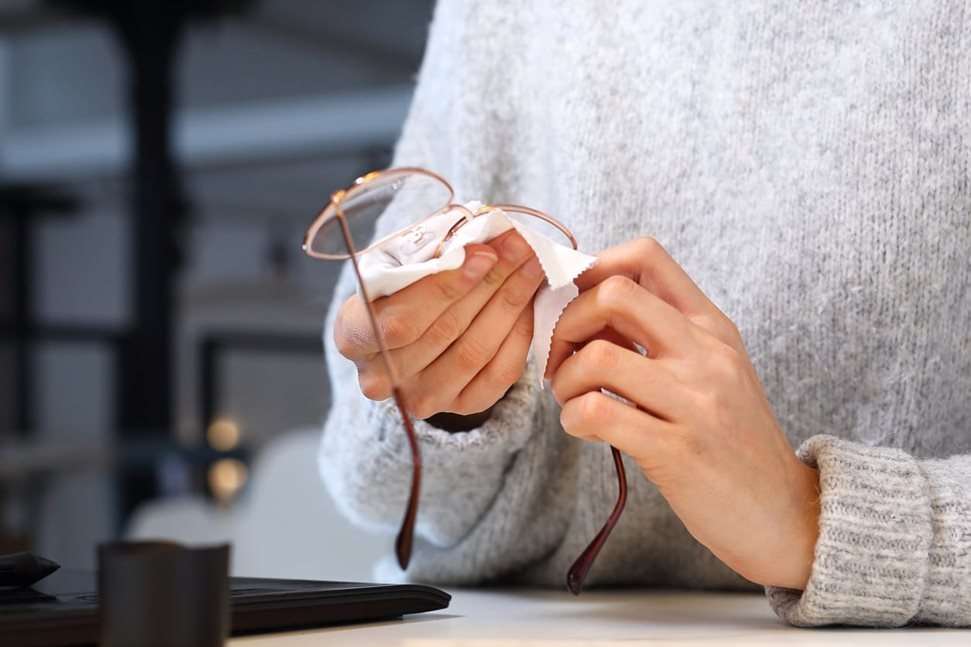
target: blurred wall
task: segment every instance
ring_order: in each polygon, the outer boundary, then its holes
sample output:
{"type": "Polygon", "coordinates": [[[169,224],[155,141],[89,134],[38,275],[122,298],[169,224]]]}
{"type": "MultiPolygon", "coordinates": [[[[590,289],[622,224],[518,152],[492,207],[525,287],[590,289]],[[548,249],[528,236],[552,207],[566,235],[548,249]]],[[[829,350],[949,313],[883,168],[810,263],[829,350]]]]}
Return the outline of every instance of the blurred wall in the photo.
{"type": "MultiPolygon", "coordinates": [[[[372,166],[386,163],[406,110],[431,11],[430,0],[392,2],[270,0],[254,3],[251,12],[195,26],[187,34],[177,68],[179,102],[175,143],[192,209],[182,244],[183,262],[177,288],[175,418],[172,439],[188,445],[206,442],[200,388],[200,345],[204,339],[242,333],[272,338],[319,339],[321,321],[338,267],[309,261],[298,252],[302,232],[333,190],[372,166]]],[[[27,183],[60,187],[81,199],[82,208],[68,216],[37,217],[30,226],[36,244],[31,258],[33,317],[38,323],[120,328],[129,320],[132,299],[126,87],[127,70],[121,52],[104,24],[52,10],[45,2],[22,0],[0,8],[0,184],[27,183]]],[[[51,444],[68,448],[113,445],[114,376],[111,352],[100,343],[39,342],[31,347],[32,389],[37,412],[35,429],[12,430],[11,347],[0,344],[0,410],[0,436],[13,446],[51,444]]],[[[320,349],[296,352],[288,348],[255,350],[228,344],[220,353],[216,369],[219,397],[213,413],[236,419],[252,456],[289,428],[319,424],[329,402],[320,349]]],[[[41,477],[0,486],[0,511],[6,527],[33,534],[38,550],[64,563],[91,566],[94,542],[119,533],[116,474],[98,463],[88,467],[40,470],[41,477]]],[[[172,495],[198,495],[184,481],[168,480],[172,495]]],[[[11,239],[0,230],[0,254],[11,239]]],[[[8,306],[4,291],[0,289],[0,311],[8,306]]]]}

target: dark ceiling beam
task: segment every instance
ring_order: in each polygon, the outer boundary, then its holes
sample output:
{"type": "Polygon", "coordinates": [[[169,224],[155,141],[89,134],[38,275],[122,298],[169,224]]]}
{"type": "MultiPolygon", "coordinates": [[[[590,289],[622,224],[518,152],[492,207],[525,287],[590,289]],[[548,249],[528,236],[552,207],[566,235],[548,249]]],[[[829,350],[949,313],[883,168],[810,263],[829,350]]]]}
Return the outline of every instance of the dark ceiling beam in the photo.
{"type": "Polygon", "coordinates": [[[51,8],[38,2],[20,2],[10,5],[4,5],[0,2],[0,36],[13,36],[40,29],[51,28],[69,24],[77,24],[77,18],[51,8]]]}

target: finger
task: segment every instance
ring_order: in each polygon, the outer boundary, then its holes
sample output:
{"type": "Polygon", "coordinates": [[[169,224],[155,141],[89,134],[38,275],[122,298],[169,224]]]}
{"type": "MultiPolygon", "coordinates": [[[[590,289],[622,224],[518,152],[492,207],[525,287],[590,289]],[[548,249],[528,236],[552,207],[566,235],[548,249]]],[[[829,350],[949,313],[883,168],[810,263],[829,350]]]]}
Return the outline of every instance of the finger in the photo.
{"type": "Polygon", "coordinates": [[[464,333],[492,297],[521,266],[533,257],[532,250],[517,232],[512,230],[488,243],[498,254],[499,261],[487,274],[485,278],[468,293],[444,311],[416,342],[391,351],[391,358],[402,377],[409,377],[422,371],[464,333]]]}
{"type": "Polygon", "coordinates": [[[684,270],[657,241],[651,238],[640,238],[606,250],[599,255],[596,263],[574,281],[582,291],[592,288],[610,276],[619,275],[628,277],[644,287],[685,314],[699,314],[715,307],[707,297],[684,270]]]}
{"type": "MultiPolygon", "coordinates": [[[[420,400],[437,399],[439,406],[452,402],[464,388],[493,358],[524,308],[530,304],[533,295],[543,279],[543,273],[537,259],[532,258],[509,278],[493,296],[464,333],[441,355],[417,376],[423,394],[419,396],[420,400]]],[[[420,405],[419,411],[427,409],[420,405]]]]}
{"type": "Polygon", "coordinates": [[[504,340],[493,358],[472,380],[460,393],[454,404],[454,412],[466,415],[483,411],[494,405],[498,398],[516,383],[523,373],[533,333],[533,313],[531,307],[524,307],[512,329],[504,340]]]}
{"type": "MultiPolygon", "coordinates": [[[[564,360],[572,355],[582,344],[579,345],[555,339],[551,339],[551,347],[547,357],[547,364],[544,373],[544,378],[549,379],[552,374],[551,367],[560,365],[564,360]]],[[[605,328],[592,336],[586,343],[599,339],[607,341],[623,348],[627,348],[641,354],[634,344],[611,328],[605,328]]]]}
{"type": "MultiPolygon", "coordinates": [[[[646,348],[651,358],[692,348],[696,343],[690,322],[676,309],[630,279],[623,276],[611,276],[596,286],[582,293],[568,305],[557,322],[553,336],[554,340],[571,344],[582,343],[606,328],[611,328],[628,339],[646,348]]],[[[557,358],[563,357],[564,351],[560,347],[557,351],[557,358]]],[[[549,373],[553,374],[558,366],[550,366],[549,373]]]]}
{"type": "MultiPolygon", "coordinates": [[[[496,253],[489,245],[466,245],[466,257],[461,268],[430,275],[388,296],[374,300],[371,305],[377,325],[388,349],[403,347],[417,340],[448,306],[457,301],[480,283],[497,262],[496,253]]],[[[336,321],[334,337],[339,353],[352,360],[363,359],[375,354],[379,349],[376,333],[369,317],[367,306],[359,295],[354,295],[344,303],[336,321]]]]}
{"type": "MultiPolygon", "coordinates": [[[[499,261],[470,292],[446,309],[414,343],[390,350],[389,354],[400,379],[405,380],[418,374],[425,369],[449,347],[468,327],[491,298],[524,263],[534,256],[526,241],[513,229],[488,242],[498,255],[499,261]]],[[[360,382],[375,399],[384,399],[390,396],[391,385],[380,357],[373,354],[357,362],[360,382]]]]}
{"type": "Polygon", "coordinates": [[[703,292],[683,269],[657,241],[651,238],[641,238],[607,250],[598,255],[597,264],[579,276],[576,282],[581,291],[591,288],[610,276],[627,276],[680,311],[691,321],[721,341],[737,349],[743,349],[742,340],[734,324],[703,292]]]}
{"type": "Polygon", "coordinates": [[[661,452],[668,436],[675,430],[675,426],[599,392],[589,392],[565,402],[561,410],[560,422],[566,432],[573,436],[587,440],[598,440],[608,443],[640,462],[661,452]]]}
{"type": "Polygon", "coordinates": [[[627,399],[656,417],[670,421],[681,418],[690,403],[683,388],[657,361],[649,359],[637,353],[602,340],[596,340],[586,345],[571,357],[565,360],[553,376],[551,386],[555,399],[561,404],[588,392],[599,392],[602,387],[627,399]]]}

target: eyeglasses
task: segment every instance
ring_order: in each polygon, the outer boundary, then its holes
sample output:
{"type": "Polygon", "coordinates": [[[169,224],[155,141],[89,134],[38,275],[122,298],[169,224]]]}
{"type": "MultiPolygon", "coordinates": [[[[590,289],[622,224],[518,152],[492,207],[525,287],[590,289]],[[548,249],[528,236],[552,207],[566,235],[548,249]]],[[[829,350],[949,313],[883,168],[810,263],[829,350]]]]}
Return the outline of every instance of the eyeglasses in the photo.
{"type": "MultiPolygon", "coordinates": [[[[413,470],[406,510],[395,543],[396,556],[402,569],[407,569],[412,550],[422,473],[421,451],[411,417],[407,411],[397,374],[379,327],[358,263],[358,256],[402,237],[410,237],[415,242],[421,242],[425,234],[422,223],[434,217],[456,210],[459,217],[437,244],[434,255],[440,254],[448,240],[464,225],[475,217],[499,209],[513,219],[552,238],[562,235],[575,250],[578,242],[568,228],[547,214],[525,206],[508,204],[485,205],[474,212],[462,205],[453,202],[455,192],[444,178],[428,170],[412,167],[400,167],[368,173],[356,179],[351,186],[333,193],[328,204],[314,220],[306,232],[303,243],[303,251],[311,257],[324,260],[350,260],[391,388],[392,397],[401,417],[411,453],[413,470]],[[416,215],[417,219],[413,224],[389,234],[359,250],[355,242],[369,239],[378,216],[391,212],[416,215]]],[[[567,587],[573,594],[579,594],[587,574],[621,515],[627,500],[627,486],[625,470],[619,451],[610,447],[618,482],[618,498],[605,524],[568,570],[567,587]]]]}

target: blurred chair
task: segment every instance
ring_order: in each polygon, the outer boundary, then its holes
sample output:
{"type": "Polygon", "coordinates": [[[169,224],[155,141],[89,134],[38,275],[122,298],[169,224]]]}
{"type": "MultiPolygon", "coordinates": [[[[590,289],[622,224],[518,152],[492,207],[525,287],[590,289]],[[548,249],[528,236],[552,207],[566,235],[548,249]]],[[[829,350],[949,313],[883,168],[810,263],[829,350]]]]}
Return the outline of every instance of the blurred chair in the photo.
{"type": "Polygon", "coordinates": [[[185,497],[153,501],[143,505],[134,512],[127,534],[130,539],[164,538],[189,543],[207,543],[229,541],[233,543],[233,575],[357,581],[373,580],[373,567],[380,555],[390,550],[390,538],[369,533],[354,527],[339,513],[319,477],[317,462],[320,428],[311,428],[283,434],[266,444],[254,462],[246,493],[230,509],[224,509],[200,497],[185,497]]]}

